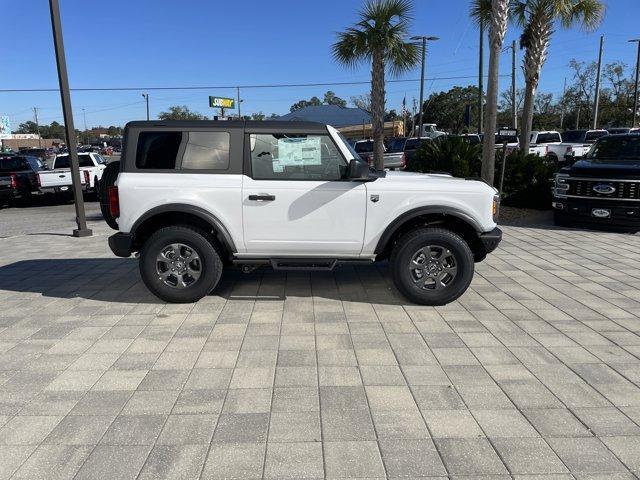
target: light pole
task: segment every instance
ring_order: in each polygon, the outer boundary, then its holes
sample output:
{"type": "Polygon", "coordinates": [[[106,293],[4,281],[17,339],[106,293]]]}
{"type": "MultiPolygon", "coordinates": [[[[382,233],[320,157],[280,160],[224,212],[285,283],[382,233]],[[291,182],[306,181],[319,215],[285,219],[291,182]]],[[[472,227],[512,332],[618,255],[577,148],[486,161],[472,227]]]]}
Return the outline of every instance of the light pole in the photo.
{"type": "Polygon", "coordinates": [[[598,117],[599,110],[600,90],[600,85],[601,71],[603,50],[604,36],[605,35],[601,35],[600,39],[598,61],[597,66],[597,70],[595,92],[594,108],[593,119],[593,130],[597,129],[598,117]]]}
{"type": "Polygon", "coordinates": [[[423,117],[424,85],[425,68],[426,52],[426,42],[439,40],[439,37],[433,36],[413,36],[409,39],[416,41],[421,41],[421,47],[422,51],[421,74],[420,89],[419,110],[419,124],[418,137],[421,137],[423,132],[423,117]]]}
{"type": "Polygon", "coordinates": [[[149,95],[148,93],[144,93],[141,95],[145,98],[146,104],[146,119],[148,120],[150,119],[149,112],[149,95]]]}
{"type": "Polygon", "coordinates": [[[53,37],[59,81],[62,107],[66,134],[75,205],[77,229],[73,229],[73,236],[78,237],[92,236],[92,231],[87,227],[79,168],[79,162],[77,152],[77,141],[75,133],[66,64],[58,0],[49,0],[53,37]]]}
{"type": "Polygon", "coordinates": [[[635,127],[638,114],[638,96],[639,92],[638,91],[640,71],[640,38],[636,39],[629,40],[629,42],[638,44],[637,59],[636,65],[635,80],[634,97],[633,118],[632,127],[635,127]]]}

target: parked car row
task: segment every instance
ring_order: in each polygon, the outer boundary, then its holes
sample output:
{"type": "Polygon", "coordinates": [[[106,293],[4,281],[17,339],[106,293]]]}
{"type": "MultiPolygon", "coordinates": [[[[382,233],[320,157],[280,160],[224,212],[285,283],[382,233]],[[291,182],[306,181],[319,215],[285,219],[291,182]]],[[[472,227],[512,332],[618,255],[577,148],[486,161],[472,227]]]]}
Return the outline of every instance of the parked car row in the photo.
{"type": "MultiPolygon", "coordinates": [[[[21,201],[27,201],[35,196],[47,194],[62,195],[69,195],[72,190],[72,182],[68,154],[57,155],[54,159],[51,170],[39,157],[28,155],[0,155],[0,205],[21,201]]],[[[107,162],[101,155],[94,153],[79,153],[80,176],[83,192],[88,193],[97,193],[99,183],[107,162]]]]}

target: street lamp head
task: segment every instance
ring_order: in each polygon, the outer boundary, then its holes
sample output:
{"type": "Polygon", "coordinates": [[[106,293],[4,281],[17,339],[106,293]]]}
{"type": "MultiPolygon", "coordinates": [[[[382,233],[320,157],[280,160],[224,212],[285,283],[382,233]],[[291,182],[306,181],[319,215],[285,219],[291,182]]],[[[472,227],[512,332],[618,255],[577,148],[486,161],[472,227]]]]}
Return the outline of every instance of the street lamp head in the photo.
{"type": "Polygon", "coordinates": [[[439,37],[433,36],[424,36],[416,35],[418,36],[414,36],[410,37],[410,40],[415,40],[413,41],[421,40],[432,41],[439,40],[439,37]]]}
{"type": "Polygon", "coordinates": [[[636,38],[638,39],[632,39],[628,40],[628,42],[633,43],[640,43],[640,38],[636,38]]]}

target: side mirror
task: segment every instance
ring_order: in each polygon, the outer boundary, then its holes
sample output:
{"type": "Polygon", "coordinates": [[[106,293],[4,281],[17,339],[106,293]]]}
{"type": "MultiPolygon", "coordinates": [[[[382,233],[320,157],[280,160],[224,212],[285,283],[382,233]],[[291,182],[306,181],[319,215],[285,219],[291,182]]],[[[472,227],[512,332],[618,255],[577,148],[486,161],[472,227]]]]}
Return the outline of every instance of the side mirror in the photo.
{"type": "Polygon", "coordinates": [[[350,180],[361,181],[369,181],[374,179],[375,177],[372,176],[370,167],[367,163],[361,160],[351,159],[349,163],[349,173],[348,177],[350,180]]]}

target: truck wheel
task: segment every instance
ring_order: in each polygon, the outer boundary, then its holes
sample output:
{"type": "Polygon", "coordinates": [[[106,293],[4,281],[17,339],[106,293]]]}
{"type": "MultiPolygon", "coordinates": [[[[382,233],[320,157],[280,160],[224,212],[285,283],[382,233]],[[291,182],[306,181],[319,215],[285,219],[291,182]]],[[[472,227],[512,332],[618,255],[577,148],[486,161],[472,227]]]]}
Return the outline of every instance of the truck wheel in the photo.
{"type": "Polygon", "coordinates": [[[413,302],[425,305],[442,305],[452,302],[465,292],[472,280],[474,271],[474,262],[473,255],[467,243],[458,235],[451,231],[441,228],[419,228],[402,236],[393,249],[390,260],[390,268],[393,281],[400,292],[413,302]]]}
{"type": "Polygon", "coordinates": [[[219,281],[222,273],[222,261],[209,236],[203,231],[187,226],[171,226],[156,231],[144,244],[141,251],[139,266],[142,279],[149,290],[162,300],[174,303],[186,303],[195,302],[206,295],[215,288],[219,281]]]}
{"type": "Polygon", "coordinates": [[[120,162],[116,161],[108,164],[104,170],[99,184],[95,183],[96,192],[100,205],[101,212],[106,223],[114,230],[118,230],[118,225],[116,219],[111,214],[109,210],[109,205],[107,193],[107,187],[115,185],[120,169],[120,162]]]}

